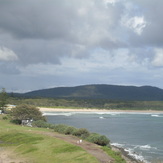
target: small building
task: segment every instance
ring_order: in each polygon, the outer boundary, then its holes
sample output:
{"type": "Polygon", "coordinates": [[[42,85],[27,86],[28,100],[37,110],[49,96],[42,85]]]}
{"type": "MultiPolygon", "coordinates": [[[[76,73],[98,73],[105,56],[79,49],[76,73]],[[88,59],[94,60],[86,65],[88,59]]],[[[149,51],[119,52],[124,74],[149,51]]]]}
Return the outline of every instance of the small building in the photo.
{"type": "Polygon", "coordinates": [[[16,105],[7,104],[6,107],[6,109],[10,110],[16,107],[16,105]]]}
{"type": "Polygon", "coordinates": [[[33,119],[24,119],[26,120],[22,120],[21,123],[22,125],[32,127],[32,125],[33,119]]]}

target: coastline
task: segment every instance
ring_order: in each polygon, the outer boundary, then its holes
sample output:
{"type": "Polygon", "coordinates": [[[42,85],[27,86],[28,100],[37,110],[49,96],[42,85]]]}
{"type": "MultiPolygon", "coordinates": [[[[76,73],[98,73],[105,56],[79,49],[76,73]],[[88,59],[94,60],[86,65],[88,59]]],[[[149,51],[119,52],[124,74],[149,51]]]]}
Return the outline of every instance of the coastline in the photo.
{"type": "Polygon", "coordinates": [[[147,113],[151,114],[149,113],[163,114],[163,111],[153,110],[117,110],[109,109],[111,110],[101,109],[95,109],[85,108],[81,109],[65,108],[50,108],[42,107],[38,107],[38,109],[42,112],[47,112],[45,111],[50,112],[106,112],[110,113],[108,112],[114,113],[112,112],[125,113],[147,113]]]}
{"type": "MultiPolygon", "coordinates": [[[[126,114],[124,113],[131,114],[163,114],[163,111],[153,110],[114,110],[98,109],[82,108],[83,109],[67,108],[52,108],[38,107],[41,112],[76,112],[81,113],[79,112],[83,113],[81,112],[90,113],[122,113],[126,114]]],[[[144,161],[142,161],[138,159],[137,159],[131,155],[130,155],[128,151],[127,151],[123,148],[115,146],[116,145],[111,145],[112,150],[116,151],[121,153],[122,157],[126,160],[126,163],[145,163],[145,159],[144,161]]]]}
{"type": "Polygon", "coordinates": [[[142,161],[138,160],[135,158],[129,155],[130,154],[126,151],[125,150],[124,148],[119,147],[112,145],[111,146],[112,150],[116,151],[121,153],[122,157],[124,158],[127,163],[145,163],[142,161]]]}

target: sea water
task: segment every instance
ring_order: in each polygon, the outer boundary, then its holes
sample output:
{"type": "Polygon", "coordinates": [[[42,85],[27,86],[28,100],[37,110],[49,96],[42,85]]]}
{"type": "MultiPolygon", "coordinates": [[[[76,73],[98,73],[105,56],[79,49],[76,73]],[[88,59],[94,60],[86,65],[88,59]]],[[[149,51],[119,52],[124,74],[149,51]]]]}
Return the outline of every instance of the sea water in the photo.
{"type": "Polygon", "coordinates": [[[163,114],[151,113],[129,113],[109,112],[111,113],[105,112],[96,112],[92,113],[84,112],[57,112],[59,113],[53,112],[43,112],[46,116],[49,123],[58,124],[65,124],[73,126],[79,128],[87,128],[91,132],[95,132],[107,136],[110,140],[112,145],[124,148],[130,155],[139,160],[147,162],[155,162],[159,161],[163,162],[163,114]]]}

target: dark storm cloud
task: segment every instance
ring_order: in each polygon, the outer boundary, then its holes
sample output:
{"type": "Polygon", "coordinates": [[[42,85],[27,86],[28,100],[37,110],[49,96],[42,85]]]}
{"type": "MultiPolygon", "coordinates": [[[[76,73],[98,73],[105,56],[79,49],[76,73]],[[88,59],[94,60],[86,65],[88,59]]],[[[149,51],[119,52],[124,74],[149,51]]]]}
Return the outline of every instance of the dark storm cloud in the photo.
{"type": "Polygon", "coordinates": [[[22,39],[46,39],[61,38],[66,36],[67,30],[71,25],[69,19],[74,17],[73,16],[71,12],[71,8],[65,7],[64,1],[60,2],[59,0],[52,1],[52,0],[43,1],[45,0],[34,0],[36,1],[28,0],[29,1],[23,0],[16,0],[12,1],[10,0],[6,0],[6,2],[2,1],[0,3],[0,26],[2,31],[4,31],[8,32],[15,37],[22,39]]]}
{"type": "Polygon", "coordinates": [[[17,42],[16,47],[13,47],[23,61],[23,56],[26,61],[26,56],[30,55],[34,59],[29,61],[29,63],[34,61],[38,60],[38,62],[47,61],[51,62],[58,63],[56,55],[59,58],[64,55],[68,56],[77,57],[87,56],[89,50],[95,47],[99,47],[114,48],[122,45],[121,40],[117,37],[112,34],[112,30],[116,27],[120,18],[120,12],[122,11],[119,6],[115,7],[108,5],[106,9],[105,5],[99,1],[95,1],[83,2],[79,0],[61,0],[46,0],[48,1],[40,0],[27,0],[13,0],[15,1],[7,0],[1,0],[0,11],[0,31],[2,34],[6,33],[12,36],[12,40],[17,42]],[[54,56],[53,60],[50,56],[54,56]],[[37,59],[35,60],[35,55],[37,59]],[[25,49],[21,48],[24,47],[25,49]]]}

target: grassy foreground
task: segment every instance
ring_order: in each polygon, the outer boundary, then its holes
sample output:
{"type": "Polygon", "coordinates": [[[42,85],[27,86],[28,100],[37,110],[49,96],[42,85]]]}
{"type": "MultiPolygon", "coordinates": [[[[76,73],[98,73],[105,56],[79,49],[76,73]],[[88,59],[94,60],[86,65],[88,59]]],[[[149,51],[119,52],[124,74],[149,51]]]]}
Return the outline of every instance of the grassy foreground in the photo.
{"type": "Polygon", "coordinates": [[[10,153],[10,155],[13,160],[17,158],[20,158],[19,162],[32,163],[46,163],[44,162],[53,163],[58,163],[58,162],[62,163],[66,162],[67,163],[84,163],[82,162],[89,163],[98,163],[97,159],[92,156],[85,151],[80,147],[73,145],[59,139],[51,137],[44,135],[33,133],[32,130],[40,130],[45,131],[45,129],[32,128],[26,127],[22,127],[15,125],[11,124],[7,121],[6,120],[2,120],[2,116],[0,114],[0,149],[7,153],[10,153]]]}
{"type": "MultiPolygon", "coordinates": [[[[9,122],[9,120],[4,120],[4,119],[3,115],[0,115],[0,161],[15,163],[15,162],[26,163],[46,163],[44,162],[51,163],[84,163],[98,163],[99,161],[93,156],[89,154],[89,153],[79,146],[71,144],[55,137],[49,136],[47,135],[49,134],[42,134],[45,133],[53,132],[55,131],[43,128],[38,128],[22,127],[18,125],[15,125],[9,122]],[[9,160],[5,160],[2,155],[6,155],[7,158],[12,158],[9,160]]],[[[114,161],[114,163],[126,163],[126,161],[121,157],[121,153],[114,151],[107,147],[101,147],[114,161]]]]}

